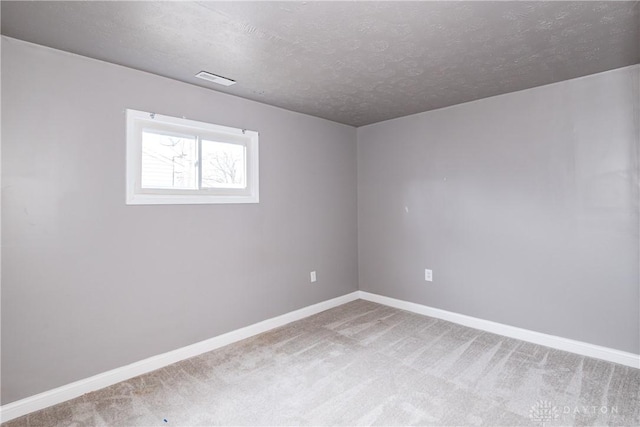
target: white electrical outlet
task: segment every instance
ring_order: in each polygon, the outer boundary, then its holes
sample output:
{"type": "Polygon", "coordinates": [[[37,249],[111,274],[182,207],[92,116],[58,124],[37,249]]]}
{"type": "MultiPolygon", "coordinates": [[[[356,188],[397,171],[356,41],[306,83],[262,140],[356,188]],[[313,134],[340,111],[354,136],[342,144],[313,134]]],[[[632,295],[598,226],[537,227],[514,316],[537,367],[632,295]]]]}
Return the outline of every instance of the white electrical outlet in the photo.
{"type": "Polygon", "coordinates": [[[312,271],[310,274],[310,282],[313,283],[317,281],[316,271],[312,271]]]}
{"type": "Polygon", "coordinates": [[[433,277],[432,270],[429,269],[425,269],[425,281],[429,281],[429,282],[433,281],[433,277]]]}

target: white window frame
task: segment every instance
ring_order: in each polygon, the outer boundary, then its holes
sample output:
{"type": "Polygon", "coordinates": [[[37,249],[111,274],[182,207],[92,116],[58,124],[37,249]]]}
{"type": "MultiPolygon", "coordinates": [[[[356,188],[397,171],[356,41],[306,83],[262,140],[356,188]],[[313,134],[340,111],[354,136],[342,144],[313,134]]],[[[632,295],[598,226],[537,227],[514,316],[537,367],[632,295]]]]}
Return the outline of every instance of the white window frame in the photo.
{"type": "Polygon", "coordinates": [[[259,137],[258,132],[224,126],[130,109],[126,109],[126,205],[174,204],[212,204],[245,203],[259,203],[259,156],[258,145],[259,137]],[[244,145],[246,150],[246,187],[241,189],[228,188],[198,189],[191,190],[179,189],[146,189],[141,187],[142,167],[142,134],[144,129],[192,135],[197,137],[199,145],[201,140],[214,138],[218,141],[244,145]]]}

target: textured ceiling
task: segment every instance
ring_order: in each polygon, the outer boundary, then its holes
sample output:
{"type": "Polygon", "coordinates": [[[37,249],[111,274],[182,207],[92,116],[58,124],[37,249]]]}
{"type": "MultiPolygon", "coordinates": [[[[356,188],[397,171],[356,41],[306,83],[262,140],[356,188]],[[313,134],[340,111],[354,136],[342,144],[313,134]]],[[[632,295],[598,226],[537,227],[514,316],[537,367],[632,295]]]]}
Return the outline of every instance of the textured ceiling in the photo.
{"type": "Polygon", "coordinates": [[[640,2],[228,2],[1,2],[2,34],[51,47],[131,67],[262,102],[356,126],[599,72],[640,62],[640,2]],[[193,78],[201,69],[234,79],[239,83],[227,88],[193,78]]]}

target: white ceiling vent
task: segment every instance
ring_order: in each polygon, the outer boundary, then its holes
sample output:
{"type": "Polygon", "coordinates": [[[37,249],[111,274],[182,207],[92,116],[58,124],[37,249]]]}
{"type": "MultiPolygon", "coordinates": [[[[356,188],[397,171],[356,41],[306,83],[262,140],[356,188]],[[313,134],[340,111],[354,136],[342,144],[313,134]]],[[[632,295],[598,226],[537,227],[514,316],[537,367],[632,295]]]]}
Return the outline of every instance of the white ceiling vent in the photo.
{"type": "Polygon", "coordinates": [[[226,86],[230,86],[236,83],[236,81],[223,77],[204,71],[202,71],[195,75],[195,77],[215,83],[220,84],[226,86]]]}

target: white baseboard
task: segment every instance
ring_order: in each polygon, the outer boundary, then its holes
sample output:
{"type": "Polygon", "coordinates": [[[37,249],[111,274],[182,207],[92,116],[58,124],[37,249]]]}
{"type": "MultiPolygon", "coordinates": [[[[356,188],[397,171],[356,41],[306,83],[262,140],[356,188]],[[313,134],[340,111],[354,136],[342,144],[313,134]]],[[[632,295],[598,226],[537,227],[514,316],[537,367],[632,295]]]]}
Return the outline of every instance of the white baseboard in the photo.
{"type": "Polygon", "coordinates": [[[542,333],[494,322],[414,303],[375,294],[364,291],[358,291],[360,299],[366,300],[408,311],[448,321],[481,330],[545,346],[578,354],[640,369],[640,355],[583,342],[542,333]]]}
{"type": "Polygon", "coordinates": [[[53,405],[78,397],[82,395],[152,371],[253,336],[355,300],[359,298],[358,290],[351,293],[306,307],[220,335],[210,339],[155,356],[84,379],[4,405],[0,409],[0,422],[4,422],[53,405]]]}
{"type": "Polygon", "coordinates": [[[388,297],[362,291],[356,291],[349,294],[319,303],[291,312],[181,348],[155,356],[50,390],[0,407],[0,422],[5,422],[38,410],[78,397],[82,395],[155,370],[253,336],[355,300],[362,299],[478,329],[517,339],[640,369],[640,355],[515,327],[388,297]]]}

